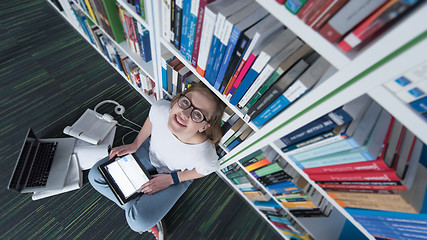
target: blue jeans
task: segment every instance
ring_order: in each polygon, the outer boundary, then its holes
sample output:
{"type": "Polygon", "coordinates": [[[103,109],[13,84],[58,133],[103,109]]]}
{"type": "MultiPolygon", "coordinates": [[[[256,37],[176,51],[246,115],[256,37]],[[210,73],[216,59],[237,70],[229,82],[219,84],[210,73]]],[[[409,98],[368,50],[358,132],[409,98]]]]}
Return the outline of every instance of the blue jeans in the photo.
{"type": "MultiPolygon", "coordinates": [[[[183,182],[176,185],[172,185],[163,190],[151,195],[146,194],[138,196],[125,204],[121,205],[116,198],[98,169],[99,166],[108,160],[108,156],[94,165],[91,169],[88,177],[91,184],[97,191],[115,203],[124,210],[126,219],[131,229],[137,232],[144,232],[158,223],[169,211],[180,197],[187,189],[192,182],[192,180],[183,182]]],[[[147,139],[135,153],[145,168],[146,167],[149,172],[154,172],[155,168],[151,163],[149,159],[148,148],[149,150],[149,139],[147,139]]]]}

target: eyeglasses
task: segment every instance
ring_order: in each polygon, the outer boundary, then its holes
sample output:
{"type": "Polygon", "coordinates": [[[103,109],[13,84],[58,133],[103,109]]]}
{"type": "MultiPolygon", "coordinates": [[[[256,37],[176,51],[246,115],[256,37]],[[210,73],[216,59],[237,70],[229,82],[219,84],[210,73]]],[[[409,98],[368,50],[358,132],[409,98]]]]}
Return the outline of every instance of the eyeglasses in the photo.
{"type": "Polygon", "coordinates": [[[192,107],[193,108],[190,115],[192,120],[197,123],[200,123],[204,121],[209,122],[209,120],[207,120],[205,116],[202,112],[202,111],[194,107],[191,102],[189,98],[187,98],[184,94],[180,94],[180,96],[177,102],[179,107],[185,110],[188,109],[192,107]]]}

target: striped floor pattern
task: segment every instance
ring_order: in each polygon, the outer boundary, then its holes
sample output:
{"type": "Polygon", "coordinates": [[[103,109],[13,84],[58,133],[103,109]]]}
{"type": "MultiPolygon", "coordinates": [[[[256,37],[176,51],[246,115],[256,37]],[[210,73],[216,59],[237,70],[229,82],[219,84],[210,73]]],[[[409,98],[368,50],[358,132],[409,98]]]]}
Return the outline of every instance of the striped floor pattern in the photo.
{"type": "MultiPolygon", "coordinates": [[[[117,101],[126,107],[125,116],[140,124],[144,122],[150,105],[128,85],[126,81],[63,20],[44,0],[12,0],[0,2],[0,162],[0,239],[154,239],[150,234],[137,234],[128,228],[122,210],[98,194],[87,182],[79,190],[32,202],[30,194],[20,194],[7,190],[7,185],[24,137],[28,127],[32,127],[39,137],[65,137],[61,130],[66,126],[71,124],[88,108],[93,108],[98,102],[108,99],[117,101]]],[[[236,194],[218,177],[214,174],[202,179],[196,180],[165,218],[168,230],[168,239],[279,239],[278,235],[236,194]]],[[[115,146],[121,144],[121,137],[129,131],[119,127],[116,134],[115,146]]],[[[99,109],[100,112],[113,113],[114,106],[106,105],[99,109]]],[[[131,134],[123,140],[128,143],[137,135],[131,134]]],[[[118,118],[119,122],[124,123],[123,119],[118,118]]]]}

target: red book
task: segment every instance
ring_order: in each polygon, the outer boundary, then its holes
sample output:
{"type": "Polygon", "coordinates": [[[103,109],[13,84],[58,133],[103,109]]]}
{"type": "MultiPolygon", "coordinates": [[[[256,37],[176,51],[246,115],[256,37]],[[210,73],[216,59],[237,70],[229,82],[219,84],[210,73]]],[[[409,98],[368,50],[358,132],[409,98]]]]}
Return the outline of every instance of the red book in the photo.
{"type": "Polygon", "coordinates": [[[349,172],[372,171],[380,171],[391,170],[384,162],[382,158],[379,158],[379,159],[372,161],[359,162],[353,163],[334,165],[321,167],[307,168],[303,169],[303,171],[309,175],[313,174],[336,173],[349,172]]]}
{"type": "Polygon", "coordinates": [[[405,185],[363,185],[365,184],[358,185],[354,184],[350,185],[338,184],[318,184],[318,186],[323,188],[326,189],[334,190],[335,189],[350,189],[373,190],[397,190],[404,191],[408,190],[405,185]]]}
{"type": "Polygon", "coordinates": [[[310,14],[310,15],[306,17],[305,22],[308,26],[311,26],[316,19],[324,12],[325,12],[327,8],[335,2],[338,0],[326,0],[324,1],[323,1],[318,5],[316,7],[310,14]]]}
{"type": "Polygon", "coordinates": [[[338,44],[339,47],[346,52],[352,49],[368,38],[372,36],[389,23],[395,19],[407,10],[417,2],[415,1],[408,1],[390,0],[378,9],[370,16],[362,22],[350,33],[341,41],[338,44]]]}
{"type": "Polygon", "coordinates": [[[243,68],[244,64],[245,66],[246,61],[242,59],[239,64],[233,76],[230,81],[229,81],[225,90],[224,89],[223,95],[227,96],[229,93],[233,85],[240,73],[243,68]]]}
{"type": "Polygon", "coordinates": [[[322,0],[308,0],[300,11],[299,10],[297,14],[298,18],[299,18],[304,21],[309,14],[318,6],[321,1],[322,0]]]}
{"type": "Polygon", "coordinates": [[[333,173],[334,174],[329,173],[323,174],[310,174],[309,177],[314,181],[402,181],[396,174],[394,170],[387,170],[385,171],[375,171],[355,172],[333,173]]]}
{"type": "Polygon", "coordinates": [[[293,231],[293,230],[289,228],[286,224],[278,222],[272,221],[270,222],[274,223],[272,224],[279,228],[290,231],[294,232],[293,231]]]}
{"type": "Polygon", "coordinates": [[[347,0],[338,0],[336,1],[335,1],[323,12],[322,13],[311,25],[312,28],[317,31],[337,12],[340,9],[349,1],[347,0]]]}
{"type": "Polygon", "coordinates": [[[228,85],[232,85],[231,89],[229,92],[230,94],[234,94],[234,93],[249,70],[254,62],[256,58],[257,57],[253,54],[250,54],[250,55],[243,67],[234,83],[228,85]]]}
{"type": "Polygon", "coordinates": [[[348,32],[360,23],[387,0],[368,1],[370,0],[358,0],[356,1],[350,1],[335,14],[318,32],[326,39],[332,43],[337,42],[341,38],[348,32]]]}
{"type": "Polygon", "coordinates": [[[199,49],[201,36],[202,31],[205,6],[210,3],[214,1],[215,0],[200,0],[198,13],[197,20],[195,35],[193,49],[192,58],[191,63],[193,67],[197,67],[197,62],[199,53],[199,49]]]}
{"type": "Polygon", "coordinates": [[[276,2],[283,5],[286,1],[287,0],[276,0],[276,2]]]}

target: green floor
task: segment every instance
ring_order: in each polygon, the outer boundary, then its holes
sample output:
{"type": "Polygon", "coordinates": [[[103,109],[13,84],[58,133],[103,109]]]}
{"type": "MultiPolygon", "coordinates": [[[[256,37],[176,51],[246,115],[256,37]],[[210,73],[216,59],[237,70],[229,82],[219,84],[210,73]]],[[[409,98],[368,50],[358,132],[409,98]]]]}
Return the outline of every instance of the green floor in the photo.
{"type": "MultiPolygon", "coordinates": [[[[141,125],[148,114],[149,104],[138,94],[74,30],[43,0],[8,0],[0,3],[0,150],[0,231],[0,239],[153,239],[152,235],[134,233],[128,227],[122,211],[91,188],[87,182],[82,188],[76,191],[32,202],[30,194],[20,194],[7,190],[7,185],[26,131],[30,126],[41,137],[64,137],[63,128],[72,123],[88,108],[93,108],[98,102],[108,99],[115,100],[127,107],[125,116],[141,125]]],[[[168,239],[281,239],[256,213],[216,175],[212,174],[204,179],[196,180],[185,194],[165,218],[168,230],[168,239]]],[[[116,145],[121,143],[120,137],[128,131],[119,127],[116,134],[116,145]]],[[[101,112],[112,112],[114,106],[102,106],[101,112]]],[[[136,136],[131,134],[124,140],[129,143],[136,136]]]]}

